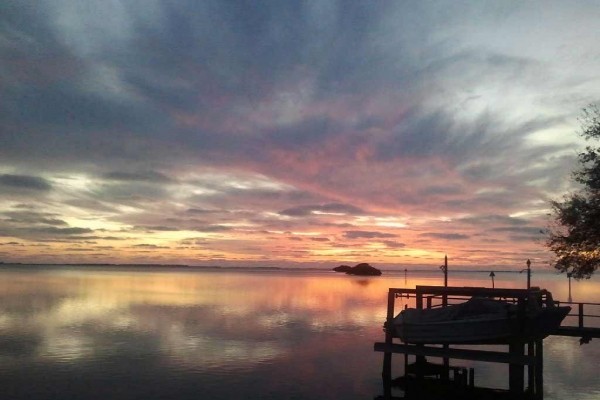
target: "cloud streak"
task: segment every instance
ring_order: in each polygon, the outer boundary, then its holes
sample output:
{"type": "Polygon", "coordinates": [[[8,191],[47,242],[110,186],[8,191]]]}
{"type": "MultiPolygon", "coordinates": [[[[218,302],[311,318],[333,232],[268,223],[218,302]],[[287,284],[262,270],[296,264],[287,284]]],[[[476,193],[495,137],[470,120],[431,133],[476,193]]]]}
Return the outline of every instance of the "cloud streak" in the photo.
{"type": "Polygon", "coordinates": [[[36,191],[47,191],[52,188],[51,184],[46,180],[40,177],[23,175],[3,174],[0,177],[0,186],[3,186],[9,188],[26,189],[36,191]]]}

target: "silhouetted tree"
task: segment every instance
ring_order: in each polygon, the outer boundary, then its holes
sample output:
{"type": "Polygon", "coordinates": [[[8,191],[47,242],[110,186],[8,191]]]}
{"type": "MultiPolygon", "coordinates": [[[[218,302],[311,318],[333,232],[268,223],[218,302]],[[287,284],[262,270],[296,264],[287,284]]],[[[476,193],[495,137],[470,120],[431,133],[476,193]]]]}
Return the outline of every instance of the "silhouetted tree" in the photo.
{"type": "MultiPolygon", "coordinates": [[[[579,154],[580,168],[573,173],[574,180],[582,185],[578,191],[565,197],[562,202],[556,201],[552,202],[554,225],[549,231],[547,246],[556,254],[555,268],[561,272],[569,272],[576,279],[589,278],[600,266],[600,147],[587,146],[584,152],[579,154]]],[[[582,125],[581,136],[588,140],[600,140],[600,111],[596,105],[584,109],[581,119],[582,125]]]]}

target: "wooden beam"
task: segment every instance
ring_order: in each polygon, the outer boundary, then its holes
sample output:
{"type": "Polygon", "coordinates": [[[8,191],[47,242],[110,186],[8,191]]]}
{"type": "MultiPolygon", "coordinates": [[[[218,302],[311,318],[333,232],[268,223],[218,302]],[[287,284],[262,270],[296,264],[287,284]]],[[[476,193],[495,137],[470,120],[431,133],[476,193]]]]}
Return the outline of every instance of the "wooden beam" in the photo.
{"type": "Polygon", "coordinates": [[[491,362],[503,363],[519,365],[529,365],[535,362],[534,358],[526,355],[513,355],[507,352],[502,352],[482,350],[460,349],[452,348],[446,349],[438,347],[409,345],[396,343],[388,344],[379,342],[374,344],[374,350],[378,352],[408,354],[420,356],[427,356],[443,358],[445,357],[468,360],[491,362]]]}
{"type": "Polygon", "coordinates": [[[584,337],[596,338],[600,338],[600,328],[581,327],[573,326],[560,326],[557,330],[553,331],[551,335],[556,336],[584,337]]]}
{"type": "Polygon", "coordinates": [[[436,295],[476,296],[500,297],[511,298],[527,298],[531,292],[526,289],[487,288],[483,287],[454,287],[432,286],[417,286],[416,289],[417,293],[436,295]]]}

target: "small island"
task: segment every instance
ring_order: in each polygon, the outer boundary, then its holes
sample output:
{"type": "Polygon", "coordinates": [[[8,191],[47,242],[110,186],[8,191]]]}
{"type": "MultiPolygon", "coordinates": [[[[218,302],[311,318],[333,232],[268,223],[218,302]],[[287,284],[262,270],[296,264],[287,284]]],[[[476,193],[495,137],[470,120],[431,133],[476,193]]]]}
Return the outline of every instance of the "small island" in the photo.
{"type": "Polygon", "coordinates": [[[336,272],[341,272],[346,273],[351,270],[353,268],[347,265],[341,265],[332,269],[336,272]]]}
{"type": "Polygon", "coordinates": [[[383,274],[380,270],[373,267],[367,263],[360,263],[353,267],[345,265],[341,265],[332,269],[337,272],[343,272],[349,275],[368,276],[379,276],[383,274]]]}

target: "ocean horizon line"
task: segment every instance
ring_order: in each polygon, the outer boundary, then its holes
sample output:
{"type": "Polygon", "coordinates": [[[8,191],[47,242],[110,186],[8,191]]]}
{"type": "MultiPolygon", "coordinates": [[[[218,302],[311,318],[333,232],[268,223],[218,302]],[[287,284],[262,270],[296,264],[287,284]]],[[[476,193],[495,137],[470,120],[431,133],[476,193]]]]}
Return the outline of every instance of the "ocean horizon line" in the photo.
{"type": "MultiPolygon", "coordinates": [[[[280,271],[329,271],[333,272],[333,268],[325,267],[298,267],[262,266],[233,266],[211,265],[171,264],[141,263],[37,263],[15,262],[0,262],[0,266],[13,266],[22,267],[26,266],[39,267],[113,267],[136,268],[171,268],[205,270],[239,270],[280,271]]],[[[495,273],[519,273],[523,272],[523,268],[517,268],[511,269],[504,266],[491,266],[485,269],[472,269],[466,266],[462,266],[453,269],[449,269],[449,273],[488,273],[493,271],[495,273]]],[[[383,272],[400,273],[442,273],[439,268],[422,266],[404,266],[402,267],[376,267],[383,272]]],[[[532,268],[531,273],[557,273],[559,272],[549,269],[532,268]]]]}

